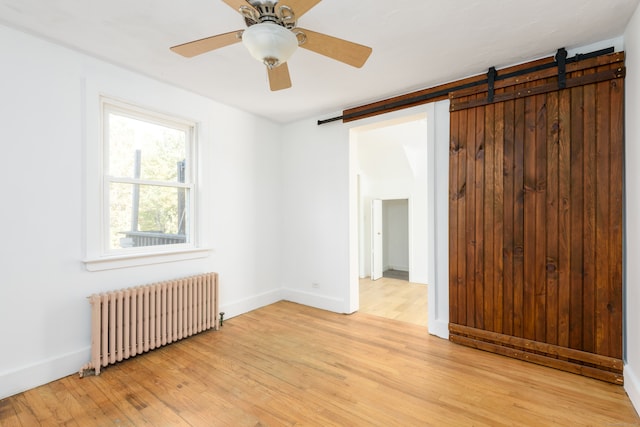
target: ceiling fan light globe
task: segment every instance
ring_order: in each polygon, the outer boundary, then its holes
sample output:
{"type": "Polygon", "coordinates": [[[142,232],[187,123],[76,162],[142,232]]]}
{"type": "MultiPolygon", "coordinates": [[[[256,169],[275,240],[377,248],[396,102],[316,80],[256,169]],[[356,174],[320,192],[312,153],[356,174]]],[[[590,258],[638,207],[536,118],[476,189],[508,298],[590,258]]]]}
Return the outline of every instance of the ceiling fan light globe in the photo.
{"type": "Polygon", "coordinates": [[[295,51],[298,45],[298,40],[296,36],[293,32],[286,28],[274,23],[265,22],[252,25],[243,32],[242,39],[244,45],[252,56],[257,60],[264,63],[268,66],[273,67],[277,66],[287,61],[295,51]]]}

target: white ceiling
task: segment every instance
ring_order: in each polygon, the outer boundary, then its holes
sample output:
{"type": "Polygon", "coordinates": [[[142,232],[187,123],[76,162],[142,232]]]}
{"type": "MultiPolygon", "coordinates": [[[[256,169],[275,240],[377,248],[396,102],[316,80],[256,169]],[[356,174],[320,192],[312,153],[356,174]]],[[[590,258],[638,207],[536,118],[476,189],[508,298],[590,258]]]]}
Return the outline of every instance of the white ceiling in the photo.
{"type": "Polygon", "coordinates": [[[264,66],[250,57],[240,43],[189,59],[169,51],[170,46],[205,37],[245,28],[241,15],[219,0],[0,0],[0,22],[189,90],[223,103],[284,123],[308,117],[323,118],[347,108],[483,72],[492,66],[498,68],[555,53],[559,47],[573,48],[620,36],[640,0],[539,0],[526,2],[518,0],[323,0],[299,20],[299,26],[373,47],[373,53],[363,68],[357,69],[300,48],[288,62],[293,88],[270,93],[264,66]]]}

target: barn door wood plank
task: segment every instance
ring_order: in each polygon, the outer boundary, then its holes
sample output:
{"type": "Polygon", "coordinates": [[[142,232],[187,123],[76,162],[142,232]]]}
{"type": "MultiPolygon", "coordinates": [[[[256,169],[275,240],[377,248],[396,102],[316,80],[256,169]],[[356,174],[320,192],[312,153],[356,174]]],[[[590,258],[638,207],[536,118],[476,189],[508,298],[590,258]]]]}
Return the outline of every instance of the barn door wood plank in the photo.
{"type": "Polygon", "coordinates": [[[514,297],[514,292],[515,284],[514,280],[515,248],[514,204],[516,164],[515,159],[515,101],[508,101],[504,103],[504,114],[503,118],[504,126],[504,143],[503,147],[504,159],[504,208],[503,213],[504,217],[503,236],[504,241],[503,270],[504,307],[503,310],[503,332],[508,335],[514,335],[514,297]]]}
{"type": "Polygon", "coordinates": [[[504,241],[504,191],[505,169],[504,157],[505,129],[504,113],[505,107],[505,103],[497,103],[495,107],[493,119],[495,128],[493,142],[493,198],[493,215],[494,215],[492,236],[494,240],[493,249],[493,282],[494,286],[492,310],[494,314],[494,331],[501,333],[504,331],[504,308],[505,304],[504,279],[504,256],[505,252],[504,241]]]}
{"type": "Polygon", "coordinates": [[[483,311],[484,329],[492,331],[495,331],[496,318],[495,307],[495,274],[496,268],[494,248],[495,246],[495,232],[494,228],[496,221],[494,216],[495,206],[495,193],[496,189],[495,178],[495,171],[496,163],[495,156],[496,132],[495,105],[489,105],[484,108],[484,162],[483,217],[484,251],[483,280],[484,285],[483,306],[483,311]]]}
{"type": "Polygon", "coordinates": [[[559,168],[559,206],[558,229],[558,248],[559,252],[558,261],[559,266],[558,289],[558,305],[559,309],[558,320],[558,345],[569,346],[570,321],[572,313],[571,303],[570,272],[571,267],[570,258],[571,254],[570,239],[570,217],[571,161],[570,154],[572,137],[571,130],[571,102],[569,90],[561,90],[559,94],[559,122],[560,126],[559,143],[559,168]]]}
{"type": "Polygon", "coordinates": [[[524,272],[523,279],[523,337],[529,339],[535,339],[535,292],[536,240],[537,236],[536,231],[536,166],[537,162],[536,155],[536,97],[526,97],[524,101],[524,118],[525,124],[523,150],[524,167],[523,184],[524,197],[523,206],[523,219],[524,253],[523,268],[524,272]]]}
{"type": "Polygon", "coordinates": [[[611,318],[610,314],[611,304],[609,297],[609,282],[611,278],[609,270],[609,251],[613,249],[609,238],[610,208],[611,160],[610,133],[610,102],[609,91],[610,85],[608,81],[596,84],[596,170],[597,181],[596,186],[596,284],[595,292],[596,296],[596,342],[595,353],[608,355],[610,351],[611,318]]]}
{"type": "Polygon", "coordinates": [[[546,342],[553,344],[558,344],[558,326],[559,294],[558,290],[559,262],[558,228],[559,218],[559,121],[559,97],[557,92],[548,93],[546,100],[547,113],[546,142],[547,173],[546,212],[546,239],[545,243],[546,253],[545,277],[546,283],[546,342]]]}
{"type": "Polygon", "coordinates": [[[623,130],[624,113],[623,109],[624,101],[624,79],[618,79],[610,82],[610,111],[611,115],[610,130],[611,161],[610,198],[609,205],[610,213],[609,237],[611,246],[609,253],[610,277],[608,288],[611,307],[610,312],[611,320],[609,326],[609,356],[622,359],[622,330],[618,327],[623,321],[622,269],[623,261],[622,251],[623,239],[623,225],[622,221],[623,201],[624,139],[623,130]]]}
{"type": "Polygon", "coordinates": [[[465,224],[466,270],[466,306],[467,312],[465,325],[475,327],[475,296],[476,292],[475,269],[475,254],[476,250],[475,233],[476,221],[475,200],[476,196],[475,185],[475,159],[477,147],[475,138],[476,134],[476,111],[472,109],[467,110],[466,145],[466,176],[467,188],[465,206],[466,210],[465,214],[466,220],[465,224]]]}
{"type": "Polygon", "coordinates": [[[484,202],[485,198],[484,191],[486,145],[485,136],[485,107],[475,108],[475,160],[474,165],[475,175],[474,190],[475,208],[474,206],[475,216],[474,258],[473,262],[474,266],[475,300],[473,304],[475,308],[475,317],[474,321],[475,327],[484,329],[484,304],[485,288],[489,286],[484,281],[484,202]]]}
{"type": "Polygon", "coordinates": [[[547,209],[546,201],[547,185],[547,149],[546,145],[547,129],[547,114],[546,95],[539,95],[535,97],[536,111],[536,141],[535,146],[536,150],[535,187],[535,233],[536,237],[534,273],[535,311],[535,339],[542,342],[546,342],[546,271],[545,267],[546,261],[546,231],[547,219],[546,215],[547,209]]]}
{"type": "Polygon", "coordinates": [[[458,133],[458,124],[460,113],[455,112],[450,114],[450,157],[449,180],[449,291],[450,305],[449,314],[451,323],[460,323],[458,312],[459,305],[458,300],[459,287],[458,260],[460,255],[458,251],[458,233],[459,187],[458,178],[460,143],[460,137],[458,133]]]}
{"type": "MultiPolygon", "coordinates": [[[[573,304],[579,304],[583,301],[584,263],[584,179],[585,175],[584,146],[584,91],[582,87],[570,88],[571,104],[571,127],[572,143],[570,148],[571,162],[570,180],[571,184],[570,193],[570,222],[571,226],[570,233],[570,260],[571,264],[570,275],[570,294],[573,304]]],[[[574,348],[582,348],[583,343],[582,336],[582,318],[583,310],[579,309],[571,315],[569,335],[569,347],[574,348]]]]}
{"type": "Polygon", "coordinates": [[[458,124],[459,145],[458,150],[459,161],[458,174],[458,216],[457,220],[458,246],[458,256],[457,260],[458,278],[458,314],[459,324],[467,325],[467,288],[469,285],[467,281],[467,260],[466,256],[467,252],[466,227],[466,208],[468,191],[467,172],[467,152],[468,148],[467,131],[467,111],[460,112],[458,124]]]}
{"type": "Polygon", "coordinates": [[[514,211],[513,216],[514,228],[513,232],[514,236],[514,242],[513,303],[514,307],[513,318],[514,327],[513,334],[518,337],[524,337],[524,318],[525,314],[524,301],[524,239],[525,235],[524,224],[525,219],[524,204],[525,193],[524,182],[524,169],[525,119],[525,99],[519,99],[515,101],[514,126],[514,174],[513,201],[514,211]]]}
{"type": "Polygon", "coordinates": [[[583,88],[584,103],[582,123],[584,135],[584,192],[583,221],[583,239],[582,294],[581,304],[576,300],[575,313],[571,314],[577,318],[572,320],[571,326],[582,332],[582,343],[576,343],[576,347],[591,352],[596,352],[595,337],[596,322],[595,315],[596,259],[596,206],[597,202],[596,195],[597,171],[596,166],[597,162],[596,139],[596,96],[595,85],[588,85],[583,88]]]}

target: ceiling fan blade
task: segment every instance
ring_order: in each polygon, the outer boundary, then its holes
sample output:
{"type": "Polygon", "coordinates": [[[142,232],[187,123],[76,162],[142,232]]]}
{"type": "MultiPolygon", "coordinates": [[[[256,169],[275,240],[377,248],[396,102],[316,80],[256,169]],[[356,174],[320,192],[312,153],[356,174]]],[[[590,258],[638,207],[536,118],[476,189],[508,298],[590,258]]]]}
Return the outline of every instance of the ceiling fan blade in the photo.
{"type": "Polygon", "coordinates": [[[322,0],[281,0],[278,2],[278,6],[287,6],[292,9],[295,15],[296,19],[298,19],[308,11],[319,3],[322,0]]]}
{"type": "Polygon", "coordinates": [[[292,86],[289,72],[287,63],[286,62],[276,67],[271,69],[267,68],[270,87],[271,91],[276,91],[289,88],[292,86]]]}
{"type": "Polygon", "coordinates": [[[366,46],[351,42],[324,34],[301,28],[296,28],[306,35],[306,41],[299,46],[328,57],[358,68],[362,67],[372,52],[372,48],[366,46]]]}
{"type": "Polygon", "coordinates": [[[241,41],[241,31],[235,31],[227,33],[221,34],[174,46],[169,49],[172,51],[186,57],[191,57],[233,44],[241,41]]]}
{"type": "Polygon", "coordinates": [[[244,0],[221,0],[225,3],[235,10],[235,11],[240,12],[240,8],[244,6],[249,8],[252,9],[257,12],[253,6],[246,1],[244,0]]]}

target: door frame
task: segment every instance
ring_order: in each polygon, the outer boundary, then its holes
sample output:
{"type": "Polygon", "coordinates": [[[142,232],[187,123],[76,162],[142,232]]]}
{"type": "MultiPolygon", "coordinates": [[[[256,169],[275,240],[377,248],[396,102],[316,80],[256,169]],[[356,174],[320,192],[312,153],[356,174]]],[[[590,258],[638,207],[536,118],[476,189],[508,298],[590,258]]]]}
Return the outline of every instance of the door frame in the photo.
{"type": "Polygon", "coordinates": [[[377,198],[371,200],[371,246],[370,250],[371,254],[370,269],[370,279],[373,281],[377,280],[383,277],[384,269],[384,224],[383,201],[382,199],[377,198]]]}

